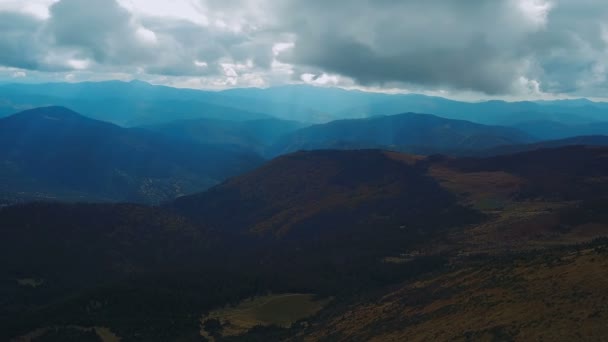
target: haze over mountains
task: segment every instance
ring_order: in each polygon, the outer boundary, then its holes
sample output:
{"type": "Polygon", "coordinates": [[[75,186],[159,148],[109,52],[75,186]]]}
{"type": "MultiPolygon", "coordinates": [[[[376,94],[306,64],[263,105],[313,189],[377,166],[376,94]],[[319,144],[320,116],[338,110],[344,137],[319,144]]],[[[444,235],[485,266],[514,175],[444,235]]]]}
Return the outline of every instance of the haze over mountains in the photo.
{"type": "Polygon", "coordinates": [[[266,154],[267,150],[280,138],[284,135],[295,131],[308,125],[301,122],[276,119],[272,118],[244,121],[236,121],[209,119],[179,120],[163,124],[144,126],[142,128],[164,134],[175,138],[188,139],[209,144],[222,144],[233,145],[252,150],[262,154],[266,154]]]}
{"type": "Polygon", "coordinates": [[[278,154],[293,152],[300,150],[331,149],[378,148],[390,149],[419,154],[448,153],[481,150],[501,146],[528,143],[536,140],[531,136],[514,128],[476,124],[469,121],[446,119],[432,115],[424,114],[407,113],[388,116],[378,116],[366,119],[337,120],[327,124],[312,126],[287,134],[276,142],[272,152],[278,154]]]}
{"type": "MultiPolygon", "coordinates": [[[[545,125],[556,124],[576,126],[608,121],[605,116],[608,104],[581,99],[577,100],[506,102],[502,101],[462,102],[436,97],[412,94],[395,94],[375,93],[302,85],[291,85],[264,89],[252,88],[233,89],[217,92],[156,86],[140,81],[125,82],[110,81],[104,82],[29,84],[0,84],[0,115],[6,116],[21,110],[40,106],[57,105],[65,106],[93,118],[125,126],[151,125],[177,120],[206,118],[236,121],[275,118],[298,121],[305,123],[324,123],[335,120],[397,114],[409,112],[433,114],[445,118],[463,120],[489,125],[503,125],[510,126],[533,122],[541,122],[545,125]]],[[[579,135],[585,130],[575,127],[570,135],[579,135]]],[[[538,136],[538,138],[562,138],[566,136],[538,136]]]]}
{"type": "Polygon", "coordinates": [[[140,81],[126,82],[113,81],[96,83],[6,84],[0,87],[1,108],[6,118],[0,121],[3,160],[0,169],[4,181],[0,193],[3,202],[39,199],[102,201],[131,201],[143,203],[157,203],[202,190],[261,165],[263,160],[300,150],[337,149],[351,150],[376,148],[419,154],[488,155],[570,145],[605,145],[602,136],[608,127],[600,114],[606,105],[584,100],[509,103],[497,101],[468,103],[418,95],[393,95],[306,86],[288,86],[265,89],[250,88],[213,92],[155,86],[140,81]],[[43,104],[71,105],[70,109],[46,107],[9,115],[10,110],[43,104]],[[413,108],[440,111],[427,114],[388,112],[413,108]],[[344,119],[318,124],[312,123],[341,117],[362,117],[358,119],[344,119]],[[131,125],[138,124],[136,128],[120,128],[116,123],[131,125]],[[505,126],[481,124],[476,122],[501,123],[505,126]],[[72,108],[83,110],[77,114],[72,108]]]}

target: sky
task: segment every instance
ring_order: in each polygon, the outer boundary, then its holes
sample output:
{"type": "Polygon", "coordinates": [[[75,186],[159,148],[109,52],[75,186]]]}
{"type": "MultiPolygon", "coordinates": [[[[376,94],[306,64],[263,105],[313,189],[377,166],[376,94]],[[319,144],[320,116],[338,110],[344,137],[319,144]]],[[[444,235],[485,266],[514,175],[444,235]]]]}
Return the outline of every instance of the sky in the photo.
{"type": "Polygon", "coordinates": [[[0,0],[0,82],[88,81],[116,79],[123,80],[139,79],[157,84],[204,89],[222,89],[234,87],[263,87],[299,83],[390,92],[412,92],[460,98],[476,98],[533,99],[571,97],[608,98],[608,3],[602,0],[229,0],[0,0]]]}

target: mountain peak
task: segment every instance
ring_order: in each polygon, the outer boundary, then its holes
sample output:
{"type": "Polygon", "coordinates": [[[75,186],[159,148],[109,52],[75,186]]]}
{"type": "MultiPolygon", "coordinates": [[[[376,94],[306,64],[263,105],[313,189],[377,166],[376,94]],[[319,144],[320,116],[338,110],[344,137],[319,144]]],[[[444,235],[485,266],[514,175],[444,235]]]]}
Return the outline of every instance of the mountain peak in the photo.
{"type": "Polygon", "coordinates": [[[68,108],[60,106],[50,106],[48,107],[41,107],[22,111],[2,119],[0,121],[10,125],[18,125],[16,127],[27,127],[32,125],[48,127],[49,126],[55,127],[68,125],[69,126],[79,125],[90,126],[119,127],[113,124],[93,119],[76,112],[68,108]]]}
{"type": "Polygon", "coordinates": [[[138,79],[134,79],[128,82],[128,83],[132,85],[139,86],[151,86],[151,84],[147,82],[138,79]]]}
{"type": "Polygon", "coordinates": [[[72,110],[65,107],[59,106],[50,106],[48,107],[41,107],[27,110],[14,114],[12,117],[26,118],[31,119],[58,120],[72,120],[76,118],[80,118],[85,119],[85,117],[78,113],[72,110]]]}

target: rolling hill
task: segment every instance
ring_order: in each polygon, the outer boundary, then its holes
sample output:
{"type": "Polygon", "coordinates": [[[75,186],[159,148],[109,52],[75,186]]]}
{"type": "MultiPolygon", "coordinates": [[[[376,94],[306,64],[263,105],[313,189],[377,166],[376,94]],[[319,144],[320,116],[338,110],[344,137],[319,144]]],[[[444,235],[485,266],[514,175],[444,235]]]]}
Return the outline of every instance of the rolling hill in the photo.
{"type": "Polygon", "coordinates": [[[484,262],[473,262],[466,266],[425,277],[416,282],[404,284],[395,290],[361,304],[339,311],[322,323],[300,334],[298,338],[319,341],[526,341],[534,340],[576,341],[601,341],[608,333],[606,326],[602,322],[608,314],[605,304],[605,288],[608,284],[602,272],[608,265],[607,247],[606,240],[588,245],[533,253],[507,258],[489,258],[484,262]]]}
{"type": "Polygon", "coordinates": [[[286,134],[307,126],[308,125],[299,122],[274,119],[265,119],[245,121],[238,122],[234,121],[207,119],[196,119],[194,120],[178,120],[163,124],[142,127],[142,128],[163,134],[172,137],[192,140],[206,144],[215,144],[234,145],[243,148],[250,149],[262,154],[281,137],[286,134]]]}
{"type": "Polygon", "coordinates": [[[246,171],[260,164],[263,160],[255,153],[238,148],[219,145],[206,145],[169,138],[139,129],[125,129],[115,125],[90,119],[62,107],[47,107],[22,112],[0,120],[0,195],[10,200],[29,199],[64,199],[86,201],[121,201],[154,202],[163,201],[185,194],[203,190],[230,176],[246,171]]]}
{"type": "Polygon", "coordinates": [[[505,154],[510,154],[529,151],[570,146],[608,146],[608,136],[600,135],[595,136],[579,136],[563,139],[542,141],[530,144],[514,145],[501,146],[482,151],[470,152],[467,155],[486,156],[491,156],[505,154]]]}
{"type": "Polygon", "coordinates": [[[393,149],[404,152],[420,154],[451,153],[462,151],[481,150],[499,146],[532,142],[533,138],[522,132],[515,129],[497,126],[486,126],[466,121],[446,119],[431,115],[423,114],[406,113],[397,115],[375,117],[364,119],[342,120],[320,125],[316,125],[298,130],[281,138],[270,150],[272,154],[277,155],[302,150],[329,149],[354,149],[377,148],[393,149]]]}
{"type": "Polygon", "coordinates": [[[568,124],[552,121],[526,121],[514,125],[514,127],[542,140],[556,140],[575,137],[578,136],[603,135],[608,135],[608,123],[604,122],[596,122],[585,124],[568,124]]]}
{"type": "Polygon", "coordinates": [[[179,212],[188,217],[205,222],[208,226],[219,230],[279,237],[289,239],[305,239],[323,240],[325,236],[352,235],[355,230],[365,235],[400,234],[400,226],[406,226],[412,230],[421,229],[433,222],[432,226],[442,226],[447,218],[453,223],[462,217],[463,221],[474,219],[475,215],[458,206],[454,197],[444,190],[431,178],[425,175],[425,169],[416,165],[417,158],[375,150],[356,151],[323,151],[301,152],[280,157],[251,173],[230,180],[203,193],[179,198],[171,205],[179,212]],[[445,216],[437,213],[440,207],[445,216]]]}
{"type": "Polygon", "coordinates": [[[439,156],[421,157],[377,150],[325,151],[300,152],[280,157],[249,173],[229,180],[202,193],[178,198],[169,206],[183,215],[219,231],[239,233],[254,236],[272,236],[288,240],[293,236],[299,240],[314,239],[325,234],[336,235],[342,231],[350,234],[358,229],[369,230],[375,234],[384,229],[383,234],[405,227],[411,233],[426,226],[441,227],[444,213],[449,219],[448,225],[477,219],[476,213],[526,205],[534,201],[566,204],[576,201],[602,199],[608,191],[608,184],[604,176],[608,171],[608,153],[605,147],[567,146],[557,148],[481,158],[456,158],[439,156]]]}

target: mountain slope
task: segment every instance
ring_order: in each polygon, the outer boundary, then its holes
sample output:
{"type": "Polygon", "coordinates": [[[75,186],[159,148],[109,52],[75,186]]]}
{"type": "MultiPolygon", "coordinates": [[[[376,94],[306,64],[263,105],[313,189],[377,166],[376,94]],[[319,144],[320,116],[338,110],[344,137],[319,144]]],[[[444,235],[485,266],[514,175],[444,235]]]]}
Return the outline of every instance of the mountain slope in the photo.
{"type": "Polygon", "coordinates": [[[538,150],[516,154],[479,158],[452,158],[439,156],[421,157],[377,150],[323,151],[298,152],[280,157],[254,171],[227,181],[202,193],[179,198],[169,205],[184,215],[218,230],[266,236],[312,238],[338,232],[384,226],[392,228],[404,226],[411,228],[427,226],[432,222],[442,223],[442,213],[452,215],[452,224],[458,217],[464,221],[476,216],[462,206],[484,211],[515,204],[528,205],[527,201],[564,202],[602,198],[608,191],[608,183],[603,175],[608,174],[608,151],[601,147],[567,146],[559,148],[538,150]],[[491,202],[503,204],[492,207],[491,202]]]}
{"type": "Polygon", "coordinates": [[[608,136],[599,135],[597,136],[578,136],[564,139],[543,141],[530,144],[501,146],[482,151],[468,153],[468,155],[485,156],[491,156],[505,154],[509,154],[530,151],[570,146],[608,146],[608,136]]]}
{"type": "Polygon", "coordinates": [[[388,148],[411,153],[425,153],[449,152],[486,149],[498,146],[530,142],[532,138],[515,129],[503,127],[479,125],[471,122],[445,119],[432,115],[408,113],[398,115],[374,117],[366,119],[342,120],[301,129],[285,136],[271,148],[276,155],[304,149],[306,150],[336,148],[388,148]]]}
{"type": "Polygon", "coordinates": [[[586,124],[568,124],[552,121],[527,121],[514,125],[514,127],[540,139],[547,140],[555,140],[579,136],[598,135],[608,135],[608,123],[604,122],[597,122],[586,124]]]}
{"type": "Polygon", "coordinates": [[[167,200],[186,193],[202,190],[230,176],[247,170],[261,163],[261,158],[251,152],[217,145],[205,145],[167,138],[153,133],[135,129],[124,129],[114,125],[86,118],[70,110],[60,107],[47,107],[22,112],[0,120],[0,176],[3,180],[0,191],[4,197],[23,198],[55,198],[89,200],[134,201],[153,202],[167,200]]]}
{"type": "Polygon", "coordinates": [[[496,100],[480,102],[462,102],[439,97],[434,97],[415,94],[406,94],[383,98],[362,106],[354,106],[344,111],[341,115],[350,115],[356,117],[363,117],[373,115],[388,115],[406,111],[424,113],[432,113],[439,116],[452,119],[466,120],[489,125],[504,125],[509,126],[528,121],[552,121],[567,124],[579,124],[606,121],[606,115],[608,108],[606,103],[598,102],[571,100],[552,102],[534,102],[530,101],[510,102],[496,100]]]}
{"type": "Polygon", "coordinates": [[[411,230],[426,226],[433,221],[437,227],[448,222],[442,221],[450,212],[452,223],[461,219],[465,221],[476,216],[455,204],[455,198],[440,188],[436,182],[425,174],[425,169],[416,165],[417,159],[388,152],[368,150],[364,151],[323,151],[301,152],[281,157],[253,172],[230,180],[204,193],[180,198],[176,200],[173,206],[184,215],[198,219],[217,229],[289,238],[320,239],[325,235],[348,234],[363,230],[365,235],[374,234],[387,230],[386,234],[399,234],[399,227],[406,225],[411,230]]]}
{"type": "Polygon", "coordinates": [[[131,205],[31,204],[0,208],[0,339],[41,332],[37,328],[59,327],[57,335],[69,336],[70,330],[103,327],[127,341],[197,341],[201,330],[219,340],[326,340],[330,341],[407,340],[524,340],[531,335],[594,341],[605,334],[606,298],[602,273],[608,263],[608,218],[608,148],[572,146],[485,158],[422,157],[376,150],[299,152],[278,158],[257,169],[229,180],[205,192],[180,198],[160,208],[131,205]],[[268,292],[279,297],[319,297],[326,306],[315,315],[290,327],[253,326],[292,311],[291,305],[306,306],[311,303],[267,303],[262,311],[251,307],[269,299],[268,292]],[[247,321],[241,325],[228,322],[238,319],[247,321]]]}
{"type": "MultiPolygon", "coordinates": [[[[182,218],[152,207],[126,204],[94,204],[30,203],[0,209],[0,275],[0,339],[6,341],[29,330],[63,324],[67,318],[75,325],[84,325],[93,320],[123,334],[121,327],[127,327],[125,331],[135,328],[140,336],[132,337],[136,340],[150,340],[150,334],[162,341],[168,325],[182,334],[190,328],[183,319],[178,323],[169,323],[169,315],[164,316],[164,302],[179,301],[177,295],[170,296],[161,283],[170,281],[170,272],[178,273],[200,267],[201,261],[209,258],[208,251],[213,242],[201,226],[195,226],[182,218]],[[138,329],[148,324],[151,311],[168,319],[164,322],[155,321],[163,328],[138,329]],[[144,329],[149,331],[141,336],[144,329]]],[[[194,281],[200,291],[213,291],[214,282],[206,279],[202,282],[194,281]]],[[[199,296],[182,293],[181,297],[204,306],[205,301],[198,301],[199,296]]],[[[60,333],[53,341],[84,340],[79,338],[63,337],[60,333]]],[[[209,267],[205,273],[214,274],[213,268],[209,267]]],[[[193,278],[182,277],[182,283],[193,278]]]]}
{"type": "Polygon", "coordinates": [[[315,341],[527,341],[533,340],[574,341],[601,341],[608,333],[608,329],[603,322],[608,314],[606,305],[605,289],[608,284],[603,273],[608,266],[607,241],[599,242],[593,244],[532,253],[526,255],[497,258],[490,258],[465,265],[456,265],[450,270],[422,278],[418,281],[404,284],[368,301],[337,312],[300,335],[315,341]]]}
{"type": "Polygon", "coordinates": [[[234,145],[253,150],[259,153],[262,153],[279,138],[286,134],[308,125],[299,122],[274,119],[266,119],[236,122],[235,121],[204,119],[197,119],[193,120],[184,120],[174,121],[164,124],[141,127],[146,129],[173,137],[190,139],[201,143],[210,144],[219,144],[234,145]]]}

